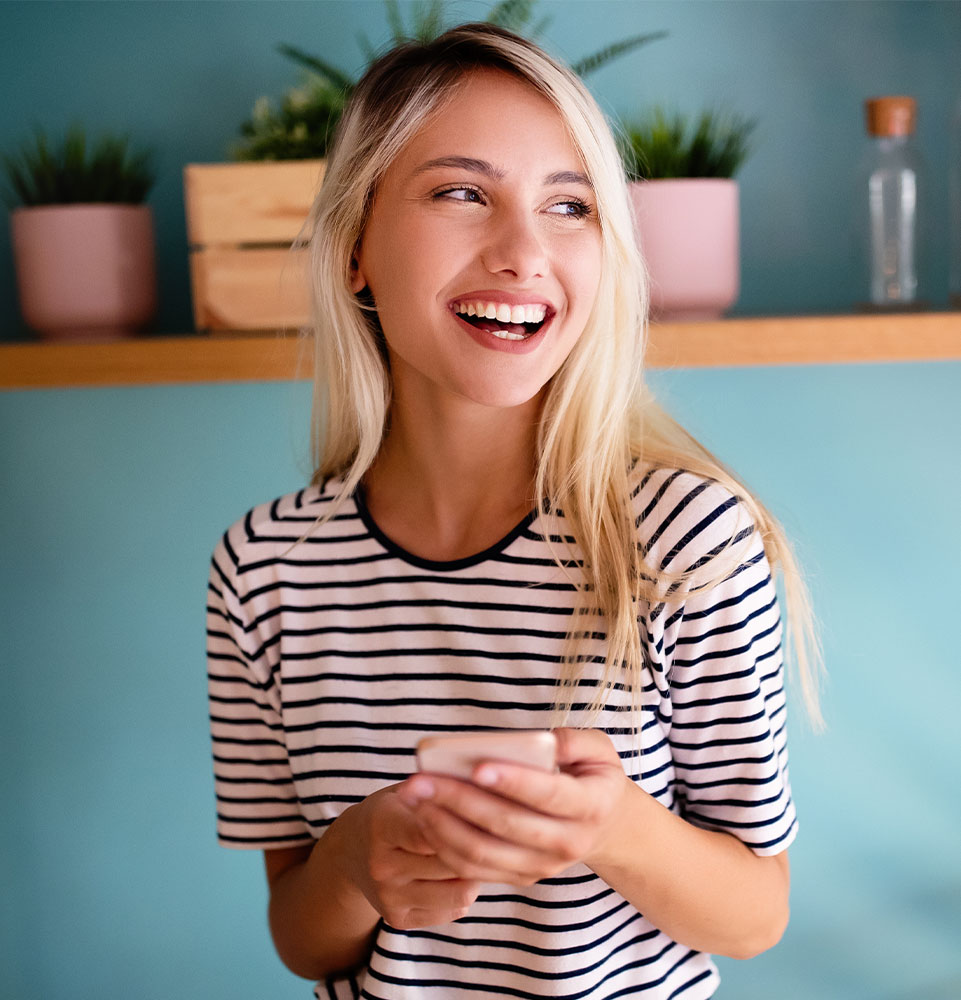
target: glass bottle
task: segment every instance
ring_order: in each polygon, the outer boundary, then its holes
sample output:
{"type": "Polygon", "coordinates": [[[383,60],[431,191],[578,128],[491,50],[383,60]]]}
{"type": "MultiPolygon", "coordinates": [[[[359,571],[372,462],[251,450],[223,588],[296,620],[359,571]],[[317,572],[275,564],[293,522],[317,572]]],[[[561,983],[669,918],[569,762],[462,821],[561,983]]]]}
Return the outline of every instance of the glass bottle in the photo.
{"type": "Polygon", "coordinates": [[[866,123],[871,145],[866,172],[866,190],[862,189],[867,223],[865,237],[867,254],[869,294],[867,308],[871,310],[891,310],[917,308],[922,304],[919,295],[919,254],[920,248],[918,214],[919,202],[924,193],[921,164],[913,139],[916,121],[916,101],[911,97],[887,96],[866,100],[865,105],[866,123]]]}

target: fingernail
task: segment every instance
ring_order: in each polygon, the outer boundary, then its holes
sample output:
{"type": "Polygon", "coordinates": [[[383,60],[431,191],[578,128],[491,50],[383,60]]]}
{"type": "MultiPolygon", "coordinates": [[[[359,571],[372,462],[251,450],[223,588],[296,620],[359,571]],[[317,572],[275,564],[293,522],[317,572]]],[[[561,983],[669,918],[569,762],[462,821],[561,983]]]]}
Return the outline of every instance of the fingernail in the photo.
{"type": "Polygon", "coordinates": [[[435,790],[433,782],[426,778],[419,776],[409,780],[406,787],[407,797],[415,801],[421,801],[430,799],[434,796],[435,790]]]}
{"type": "Polygon", "coordinates": [[[500,777],[499,773],[495,768],[485,765],[478,769],[474,777],[475,782],[482,786],[490,787],[496,785],[500,777]]]}

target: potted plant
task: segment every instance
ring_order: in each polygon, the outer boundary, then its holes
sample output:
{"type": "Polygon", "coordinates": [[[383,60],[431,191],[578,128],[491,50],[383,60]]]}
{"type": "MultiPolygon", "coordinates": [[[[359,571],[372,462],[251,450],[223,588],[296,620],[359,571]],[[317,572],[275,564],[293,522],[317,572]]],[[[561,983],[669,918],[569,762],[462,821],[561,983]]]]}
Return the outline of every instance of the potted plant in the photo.
{"type": "Polygon", "coordinates": [[[694,321],[720,318],[738,299],[740,282],[739,191],[734,176],[748,154],[750,138],[757,124],[753,120],[706,110],[694,120],[656,107],[644,120],[624,127],[624,159],[629,178],[639,243],[650,277],[652,319],[666,321],[694,321]]]}
{"type": "Polygon", "coordinates": [[[153,220],[151,210],[144,202],[154,181],[151,152],[132,149],[128,139],[105,135],[89,150],[84,131],[75,125],[58,148],[52,147],[42,130],[15,155],[2,157],[12,193],[11,229],[21,311],[25,323],[45,339],[112,339],[132,335],[154,317],[157,299],[153,220]]]}
{"type": "MultiPolygon", "coordinates": [[[[250,118],[241,125],[241,138],[229,149],[234,163],[192,164],[185,167],[184,180],[195,326],[199,331],[296,329],[308,321],[309,308],[302,253],[290,252],[323,178],[327,149],[356,78],[323,59],[288,44],[278,46],[280,52],[300,67],[302,79],[276,104],[264,95],[256,100],[250,118]]],[[[412,39],[429,41],[447,29],[448,0],[428,0],[412,5],[410,25],[405,24],[397,0],[384,0],[393,45],[412,39]]],[[[551,19],[534,20],[536,0],[499,0],[490,6],[485,20],[521,34],[537,35],[551,19]]],[[[663,31],[624,38],[576,62],[571,68],[583,76],[636,48],[665,35],[663,31]]],[[[378,55],[374,46],[364,36],[359,40],[369,63],[378,55]]]]}

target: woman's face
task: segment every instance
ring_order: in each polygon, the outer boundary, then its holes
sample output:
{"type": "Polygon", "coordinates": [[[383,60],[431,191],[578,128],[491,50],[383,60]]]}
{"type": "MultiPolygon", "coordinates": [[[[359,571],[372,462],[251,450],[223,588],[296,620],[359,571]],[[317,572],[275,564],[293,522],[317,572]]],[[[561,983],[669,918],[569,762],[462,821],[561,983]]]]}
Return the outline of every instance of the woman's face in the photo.
{"type": "Polygon", "coordinates": [[[355,260],[354,291],[370,288],[389,349],[395,398],[403,399],[408,390],[441,403],[452,394],[485,406],[514,407],[534,399],[564,361],[583,331],[595,299],[601,269],[601,238],[592,188],[558,111],[530,86],[506,73],[484,69],[469,76],[444,108],[432,118],[390,165],[377,191],[355,260]]]}

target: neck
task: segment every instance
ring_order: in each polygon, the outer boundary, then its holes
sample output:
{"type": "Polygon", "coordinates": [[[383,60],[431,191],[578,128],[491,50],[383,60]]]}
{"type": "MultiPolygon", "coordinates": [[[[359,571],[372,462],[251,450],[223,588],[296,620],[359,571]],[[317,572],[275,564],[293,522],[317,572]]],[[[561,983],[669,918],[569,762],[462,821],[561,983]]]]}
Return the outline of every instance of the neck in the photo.
{"type": "Polygon", "coordinates": [[[475,553],[499,541],[534,505],[533,486],[536,458],[536,432],[541,400],[536,398],[519,407],[505,408],[483,407],[467,400],[448,400],[441,413],[427,401],[398,395],[393,399],[389,434],[364,481],[367,506],[383,531],[408,550],[428,558],[457,558],[475,553]]]}

